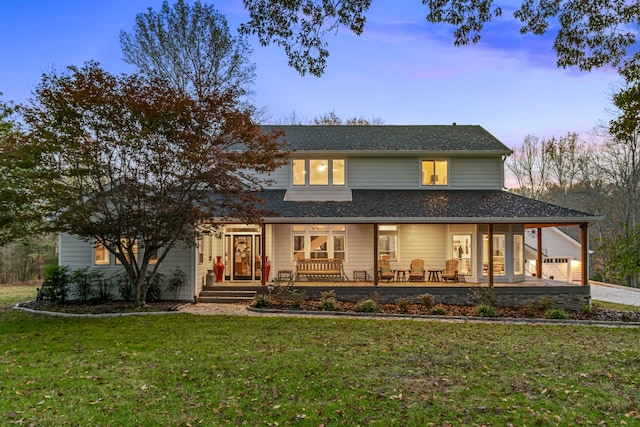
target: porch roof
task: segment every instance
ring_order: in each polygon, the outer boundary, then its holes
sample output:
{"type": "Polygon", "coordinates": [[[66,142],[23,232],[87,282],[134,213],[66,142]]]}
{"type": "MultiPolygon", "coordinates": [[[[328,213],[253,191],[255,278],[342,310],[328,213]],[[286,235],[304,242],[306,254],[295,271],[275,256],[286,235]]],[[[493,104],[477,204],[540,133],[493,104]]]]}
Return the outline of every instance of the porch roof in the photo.
{"type": "Polygon", "coordinates": [[[263,219],[265,223],[309,223],[310,221],[328,223],[460,223],[486,224],[493,223],[514,223],[532,226],[543,226],[563,224],[578,224],[598,221],[600,217],[527,198],[506,191],[494,190],[481,191],[463,190],[440,191],[428,190],[352,190],[352,201],[284,201],[286,190],[266,190],[256,195],[266,202],[264,208],[277,214],[263,219]]]}

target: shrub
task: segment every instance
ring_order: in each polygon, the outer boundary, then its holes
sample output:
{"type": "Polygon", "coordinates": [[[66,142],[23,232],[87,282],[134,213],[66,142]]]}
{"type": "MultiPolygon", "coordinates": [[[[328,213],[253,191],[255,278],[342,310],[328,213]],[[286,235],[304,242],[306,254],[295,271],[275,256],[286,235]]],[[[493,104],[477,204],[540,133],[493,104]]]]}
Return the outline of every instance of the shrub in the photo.
{"type": "Polygon", "coordinates": [[[335,291],[336,290],[331,290],[327,291],[322,291],[320,295],[321,295],[321,300],[324,299],[329,299],[331,298],[335,300],[336,298],[337,300],[337,295],[335,291]]]}
{"type": "Polygon", "coordinates": [[[271,298],[269,295],[263,294],[257,294],[254,299],[252,306],[256,308],[268,308],[272,306],[271,298]]]}
{"type": "Polygon", "coordinates": [[[306,292],[303,290],[293,290],[290,296],[291,303],[293,308],[300,309],[305,301],[306,299],[306,292]]]}
{"type": "Polygon", "coordinates": [[[368,299],[363,301],[358,302],[355,308],[356,313],[357,312],[368,313],[373,313],[378,312],[381,310],[380,309],[377,302],[372,299],[368,299]]]}
{"type": "Polygon", "coordinates": [[[167,286],[167,291],[173,295],[173,299],[176,300],[179,292],[182,288],[188,284],[189,280],[187,274],[178,267],[174,270],[172,278],[168,281],[167,286]]]}
{"type": "Polygon", "coordinates": [[[164,275],[157,273],[153,275],[147,275],[145,278],[145,288],[147,289],[145,301],[148,302],[153,302],[158,301],[161,297],[161,284],[164,280],[164,275]]]}
{"type": "Polygon", "coordinates": [[[439,306],[432,308],[431,313],[433,315],[441,315],[443,316],[447,314],[446,308],[439,306]]]}
{"type": "Polygon", "coordinates": [[[433,295],[428,293],[426,293],[419,296],[417,297],[420,301],[425,307],[428,310],[432,309],[435,305],[435,299],[433,295]]]}
{"type": "Polygon", "coordinates": [[[547,317],[551,319],[569,319],[569,316],[564,310],[560,309],[548,309],[546,312],[547,317]]]}
{"type": "Polygon", "coordinates": [[[396,304],[398,308],[401,312],[405,313],[408,311],[409,305],[409,301],[405,298],[399,298],[396,303],[396,304]]]}
{"type": "Polygon", "coordinates": [[[85,268],[73,271],[73,272],[70,276],[70,281],[75,287],[74,294],[83,302],[87,302],[91,297],[92,286],[102,280],[102,272],[95,270],[90,270],[89,267],[85,267],[85,268]]]}
{"type": "Polygon", "coordinates": [[[319,305],[319,309],[323,311],[337,311],[337,302],[335,298],[322,298],[319,305]]]}
{"type": "Polygon", "coordinates": [[[482,306],[482,305],[489,306],[494,306],[496,301],[496,297],[495,290],[493,286],[480,286],[482,287],[472,288],[471,290],[471,294],[478,304],[482,306]]]}
{"type": "Polygon", "coordinates": [[[481,304],[476,307],[474,312],[476,316],[483,317],[497,317],[500,315],[499,314],[498,310],[494,307],[490,305],[485,304],[481,304]]]}
{"type": "Polygon", "coordinates": [[[42,294],[46,295],[50,298],[52,302],[63,303],[66,301],[70,283],[69,266],[50,265],[45,267],[44,280],[42,286],[42,294]]]}
{"type": "Polygon", "coordinates": [[[592,302],[591,304],[587,304],[583,306],[581,310],[582,314],[589,318],[590,318],[594,317],[597,313],[598,309],[601,309],[600,305],[596,302],[592,302]]]}
{"type": "Polygon", "coordinates": [[[323,311],[336,311],[337,307],[336,293],[333,289],[329,291],[325,291],[321,292],[321,298],[319,306],[319,309],[323,311]]]}
{"type": "MultiPolygon", "coordinates": [[[[133,286],[128,276],[125,271],[113,274],[110,279],[110,287],[117,286],[119,294],[122,300],[129,301],[133,299],[134,292],[133,286]]],[[[102,292],[102,297],[106,297],[105,292],[102,292]]],[[[109,293],[110,295],[110,288],[109,293]]]]}

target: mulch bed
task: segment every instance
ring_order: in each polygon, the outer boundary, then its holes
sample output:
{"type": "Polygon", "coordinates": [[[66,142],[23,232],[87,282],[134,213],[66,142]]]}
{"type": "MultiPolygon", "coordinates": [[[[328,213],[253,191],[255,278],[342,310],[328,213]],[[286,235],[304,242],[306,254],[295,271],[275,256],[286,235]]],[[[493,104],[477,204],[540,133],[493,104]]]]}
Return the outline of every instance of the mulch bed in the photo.
{"type": "MultiPolygon", "coordinates": [[[[610,321],[640,322],[640,312],[621,312],[599,308],[596,308],[590,312],[576,311],[566,311],[570,319],[579,320],[610,321]]],[[[524,319],[529,318],[548,319],[547,310],[542,308],[522,307],[496,307],[500,318],[517,318],[524,319]]],[[[422,304],[409,304],[404,311],[396,304],[378,304],[381,313],[390,314],[433,315],[433,309],[429,310],[422,304]]],[[[277,300],[271,302],[270,309],[293,310],[321,311],[320,301],[306,301],[297,306],[288,300],[277,300]]],[[[471,317],[477,317],[475,306],[462,306],[442,304],[437,304],[434,308],[444,309],[444,316],[471,317]]],[[[356,303],[336,301],[336,312],[357,312],[356,303]]]]}
{"type": "Polygon", "coordinates": [[[133,302],[129,301],[115,301],[88,303],[73,302],[59,303],[54,303],[47,300],[41,301],[32,301],[19,304],[22,307],[40,311],[47,311],[77,314],[95,314],[118,313],[147,312],[161,312],[176,311],[178,307],[185,303],[178,301],[164,301],[150,302],[141,308],[136,308],[133,302]]]}

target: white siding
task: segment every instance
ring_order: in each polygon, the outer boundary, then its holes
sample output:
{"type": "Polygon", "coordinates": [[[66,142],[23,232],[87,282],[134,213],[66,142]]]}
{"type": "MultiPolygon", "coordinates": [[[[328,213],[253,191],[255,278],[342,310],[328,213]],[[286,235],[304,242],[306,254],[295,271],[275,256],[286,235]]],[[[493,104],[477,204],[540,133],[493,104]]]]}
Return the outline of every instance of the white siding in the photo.
{"type": "Polygon", "coordinates": [[[465,158],[452,158],[450,162],[450,188],[455,189],[502,189],[503,185],[502,178],[503,165],[501,159],[493,157],[487,158],[475,158],[467,157],[465,158]]]}
{"type": "Polygon", "coordinates": [[[347,186],[353,189],[420,189],[420,160],[414,157],[353,157],[346,160],[347,186]]]}
{"type": "Polygon", "coordinates": [[[391,264],[392,268],[399,269],[409,269],[412,259],[421,259],[425,261],[425,269],[443,269],[445,264],[446,256],[446,225],[432,224],[413,224],[399,226],[399,261],[391,264]]]}
{"type": "MultiPolygon", "coordinates": [[[[67,265],[72,271],[87,267],[104,273],[107,278],[112,275],[122,271],[122,266],[115,264],[114,256],[110,254],[110,265],[94,265],[94,255],[93,242],[82,240],[74,236],[67,234],[61,234],[59,239],[60,243],[59,250],[59,266],[67,265]]],[[[178,296],[179,300],[192,300],[195,293],[193,268],[194,258],[194,248],[183,248],[179,247],[171,250],[163,262],[160,268],[160,272],[167,280],[173,276],[175,269],[179,267],[188,276],[190,284],[182,288],[178,296]]],[[[167,299],[172,299],[173,295],[165,291],[166,285],[162,285],[163,290],[162,298],[167,299]]],[[[113,296],[118,297],[118,289],[113,289],[113,296]]]]}

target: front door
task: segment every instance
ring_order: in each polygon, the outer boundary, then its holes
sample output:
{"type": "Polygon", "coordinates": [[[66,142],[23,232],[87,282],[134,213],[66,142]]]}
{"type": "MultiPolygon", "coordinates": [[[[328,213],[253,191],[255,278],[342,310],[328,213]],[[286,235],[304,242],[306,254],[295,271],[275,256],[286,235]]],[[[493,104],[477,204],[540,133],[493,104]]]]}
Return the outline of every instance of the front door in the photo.
{"type": "Polygon", "coordinates": [[[228,236],[227,253],[227,265],[229,266],[228,273],[227,280],[238,281],[260,280],[261,274],[260,236],[255,234],[233,234],[228,236]]]}

